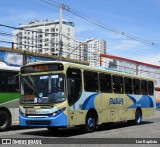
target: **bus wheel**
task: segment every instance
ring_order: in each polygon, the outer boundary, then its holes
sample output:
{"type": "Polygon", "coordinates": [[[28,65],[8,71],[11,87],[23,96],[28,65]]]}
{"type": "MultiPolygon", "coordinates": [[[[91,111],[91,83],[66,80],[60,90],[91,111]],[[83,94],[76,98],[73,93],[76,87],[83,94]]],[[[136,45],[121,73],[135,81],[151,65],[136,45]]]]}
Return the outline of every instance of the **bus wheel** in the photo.
{"type": "Polygon", "coordinates": [[[94,115],[89,113],[86,118],[85,127],[84,125],[84,130],[86,133],[90,133],[95,131],[97,123],[96,118],[94,115]]]}
{"type": "Polygon", "coordinates": [[[4,111],[0,111],[0,131],[5,131],[9,130],[9,129],[11,125],[11,119],[8,113],[4,111]]]}
{"type": "Polygon", "coordinates": [[[47,128],[49,132],[54,133],[58,131],[60,129],[57,127],[50,126],[52,127],[47,127],[47,128]]]}
{"type": "Polygon", "coordinates": [[[141,124],[142,116],[141,110],[139,108],[137,111],[136,109],[135,118],[135,124],[137,125],[141,124]]]}

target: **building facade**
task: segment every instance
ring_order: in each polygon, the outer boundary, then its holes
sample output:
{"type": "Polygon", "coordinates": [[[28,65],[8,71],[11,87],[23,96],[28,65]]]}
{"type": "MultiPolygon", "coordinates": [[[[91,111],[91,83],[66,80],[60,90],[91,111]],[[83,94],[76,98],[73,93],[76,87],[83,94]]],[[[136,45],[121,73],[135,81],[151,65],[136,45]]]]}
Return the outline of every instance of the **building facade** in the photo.
{"type": "Polygon", "coordinates": [[[62,23],[62,27],[60,30],[59,21],[49,21],[47,20],[43,21],[39,21],[35,20],[37,21],[33,21],[26,25],[19,25],[18,29],[14,30],[12,34],[12,40],[14,44],[14,49],[20,49],[24,51],[25,50],[27,51],[40,53],[45,54],[61,56],[66,56],[74,47],[74,33],[75,35],[74,28],[74,23],[72,22],[63,21],[62,23]],[[61,48],[60,46],[62,46],[62,50],[61,48]]]}
{"type": "Polygon", "coordinates": [[[99,66],[100,64],[100,54],[105,54],[106,52],[106,41],[101,39],[88,39],[84,41],[75,41],[75,34],[74,23],[72,22],[62,21],[62,27],[60,30],[59,21],[49,21],[47,20],[43,21],[39,21],[35,20],[26,25],[19,25],[18,29],[17,29],[12,32],[12,36],[13,48],[15,49],[19,49],[23,51],[26,51],[39,53],[51,55],[55,55],[61,57],[74,59],[87,61],[89,62],[91,66],[99,66]]]}
{"type": "Polygon", "coordinates": [[[90,66],[99,66],[100,64],[100,54],[106,54],[106,41],[101,39],[88,39],[85,41],[76,41],[75,46],[77,49],[75,50],[75,54],[74,58],[80,60],[84,60],[89,62],[90,64],[90,66]]]}

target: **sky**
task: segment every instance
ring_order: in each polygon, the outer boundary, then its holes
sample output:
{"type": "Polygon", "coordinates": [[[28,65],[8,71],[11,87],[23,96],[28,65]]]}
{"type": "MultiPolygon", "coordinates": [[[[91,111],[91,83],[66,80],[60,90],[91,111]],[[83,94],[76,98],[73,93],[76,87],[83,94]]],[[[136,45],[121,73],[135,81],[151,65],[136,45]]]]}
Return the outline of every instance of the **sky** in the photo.
{"type": "MultiPolygon", "coordinates": [[[[106,40],[107,44],[107,54],[118,56],[130,59],[148,63],[158,65],[160,66],[160,18],[160,0],[93,0],[29,0],[1,0],[0,9],[0,24],[12,26],[17,27],[21,24],[28,24],[28,22],[36,19],[41,21],[46,19],[51,20],[55,20],[59,19],[59,9],[56,5],[62,3],[67,7],[65,8],[70,8],[69,11],[63,9],[63,19],[74,22],[75,26],[75,40],[85,40],[89,38],[102,39],[106,40]],[[94,22],[94,24],[81,18],[71,12],[77,12],[75,13],[90,21],[94,22]],[[99,26],[95,25],[96,22],[99,26]],[[52,5],[48,3],[54,3],[52,5]]],[[[0,26],[0,32],[12,33],[12,29],[8,29],[4,27],[0,26]]],[[[11,41],[11,37],[7,37],[0,35],[0,40],[7,40],[11,41]]],[[[10,46],[10,44],[5,44],[0,41],[0,46],[10,46]]]]}

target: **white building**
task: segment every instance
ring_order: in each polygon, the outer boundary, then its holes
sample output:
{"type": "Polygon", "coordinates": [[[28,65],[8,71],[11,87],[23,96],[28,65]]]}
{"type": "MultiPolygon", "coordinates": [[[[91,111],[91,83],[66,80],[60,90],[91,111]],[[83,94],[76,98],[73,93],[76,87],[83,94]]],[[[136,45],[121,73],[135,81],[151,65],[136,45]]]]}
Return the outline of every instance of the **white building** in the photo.
{"type": "Polygon", "coordinates": [[[36,52],[45,54],[54,55],[54,54],[63,56],[63,57],[67,56],[71,49],[72,50],[74,47],[74,34],[75,36],[74,27],[74,23],[72,22],[63,21],[62,26],[62,28],[59,32],[59,21],[47,21],[49,20],[41,21],[42,22],[35,20],[37,21],[33,21],[26,25],[19,25],[18,29],[13,31],[12,35],[13,35],[12,39],[14,43],[14,49],[19,49],[28,51],[32,52],[36,52]],[[63,46],[61,52],[59,48],[60,40],[63,42],[63,46]],[[59,37],[59,33],[63,35],[60,35],[59,37]],[[56,36],[55,34],[56,32],[56,36]]]}
{"type": "Polygon", "coordinates": [[[41,53],[43,54],[56,55],[62,57],[68,57],[74,59],[81,60],[85,60],[89,62],[91,66],[96,66],[100,65],[100,57],[99,57],[101,53],[105,54],[106,52],[106,41],[99,39],[89,39],[85,41],[75,41],[75,36],[74,23],[72,22],[63,21],[61,31],[59,28],[59,21],[49,21],[47,20],[43,21],[39,21],[35,20],[26,25],[19,25],[18,29],[14,30],[12,34],[12,40],[14,44],[14,49],[20,49],[24,51],[35,52],[41,53]],[[62,40],[63,44],[62,50],[60,45],[62,40]]]}
{"type": "Polygon", "coordinates": [[[75,50],[75,54],[74,58],[80,60],[85,60],[89,62],[90,64],[90,66],[99,66],[100,64],[100,54],[106,54],[106,41],[101,39],[88,39],[85,41],[76,41],[75,45],[77,49],[75,50]]]}

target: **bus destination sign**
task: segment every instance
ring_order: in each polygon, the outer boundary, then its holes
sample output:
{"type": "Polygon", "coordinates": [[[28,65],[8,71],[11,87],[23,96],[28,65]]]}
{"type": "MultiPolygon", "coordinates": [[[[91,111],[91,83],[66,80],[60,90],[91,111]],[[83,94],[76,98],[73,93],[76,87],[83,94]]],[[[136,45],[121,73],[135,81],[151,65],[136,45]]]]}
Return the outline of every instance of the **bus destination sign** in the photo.
{"type": "Polygon", "coordinates": [[[45,64],[35,65],[25,66],[21,68],[21,72],[22,74],[29,73],[43,72],[52,71],[58,71],[63,70],[63,65],[59,63],[55,63],[57,64],[45,64]]]}

